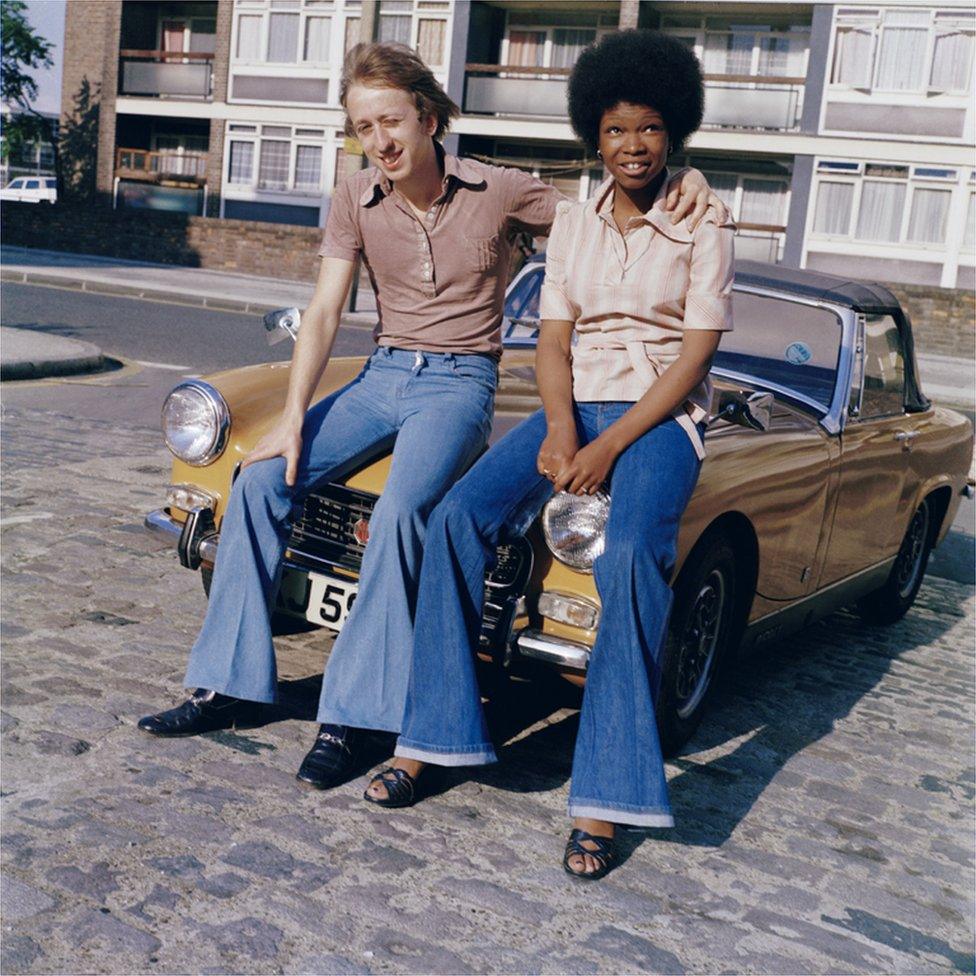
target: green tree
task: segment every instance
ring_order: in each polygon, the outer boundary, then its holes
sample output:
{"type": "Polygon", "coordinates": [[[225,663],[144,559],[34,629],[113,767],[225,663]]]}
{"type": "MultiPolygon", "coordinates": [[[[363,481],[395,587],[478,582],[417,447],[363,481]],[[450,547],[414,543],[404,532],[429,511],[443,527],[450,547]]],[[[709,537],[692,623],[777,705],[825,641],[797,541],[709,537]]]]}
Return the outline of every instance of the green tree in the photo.
{"type": "Polygon", "coordinates": [[[25,145],[41,140],[50,141],[57,155],[55,124],[35,110],[31,104],[37,95],[37,84],[28,72],[50,66],[52,44],[36,34],[25,15],[26,5],[22,0],[0,0],[0,35],[2,39],[2,63],[0,67],[0,97],[12,114],[4,123],[0,151],[5,160],[25,145]]]}

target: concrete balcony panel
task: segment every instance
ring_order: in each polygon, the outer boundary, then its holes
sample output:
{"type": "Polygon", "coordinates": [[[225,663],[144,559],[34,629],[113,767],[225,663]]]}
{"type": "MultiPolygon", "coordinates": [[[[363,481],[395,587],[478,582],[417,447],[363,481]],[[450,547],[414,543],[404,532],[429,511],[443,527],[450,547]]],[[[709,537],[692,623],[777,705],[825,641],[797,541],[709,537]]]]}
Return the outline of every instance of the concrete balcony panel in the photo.
{"type": "Polygon", "coordinates": [[[548,79],[534,78],[509,78],[468,76],[464,107],[466,112],[505,115],[550,117],[565,118],[567,114],[567,78],[548,79]]]}
{"type": "Polygon", "coordinates": [[[189,97],[207,99],[211,97],[211,65],[209,61],[203,62],[176,63],[139,60],[124,60],[122,66],[121,95],[189,97]]]}
{"type": "Polygon", "coordinates": [[[758,129],[788,131],[798,128],[800,116],[800,99],[801,87],[797,85],[755,88],[707,82],[706,86],[703,125],[712,127],[758,129]]]}

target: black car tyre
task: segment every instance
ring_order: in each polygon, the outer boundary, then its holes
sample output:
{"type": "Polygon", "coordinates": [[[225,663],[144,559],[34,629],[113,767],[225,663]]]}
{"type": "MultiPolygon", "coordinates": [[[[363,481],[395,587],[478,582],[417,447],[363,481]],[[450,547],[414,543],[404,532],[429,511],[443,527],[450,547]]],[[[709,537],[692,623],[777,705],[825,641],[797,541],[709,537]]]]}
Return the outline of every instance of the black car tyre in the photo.
{"type": "Polygon", "coordinates": [[[914,602],[923,579],[933,544],[932,503],[926,498],[915,512],[911,520],[888,578],[882,586],[861,599],[857,605],[860,616],[869,623],[886,625],[900,620],[907,612],[914,602]]]}
{"type": "Polygon", "coordinates": [[[662,654],[662,674],[656,709],[657,724],[663,753],[667,757],[677,752],[695,732],[717,688],[732,637],[734,610],[736,603],[736,555],[726,535],[716,534],[701,541],[689,558],[674,586],[674,602],[662,654]]]}

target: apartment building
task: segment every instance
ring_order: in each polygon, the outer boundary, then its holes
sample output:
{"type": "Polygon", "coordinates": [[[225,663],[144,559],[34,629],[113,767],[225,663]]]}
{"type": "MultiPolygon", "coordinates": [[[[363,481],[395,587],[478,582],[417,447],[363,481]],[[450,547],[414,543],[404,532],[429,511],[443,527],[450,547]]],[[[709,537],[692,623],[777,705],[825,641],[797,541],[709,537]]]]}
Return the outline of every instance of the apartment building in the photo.
{"type": "Polygon", "coordinates": [[[357,146],[345,138],[337,84],[344,53],[361,38],[401,41],[416,48],[464,111],[449,138],[452,151],[531,170],[572,197],[586,199],[602,179],[602,167],[575,142],[566,115],[566,79],[581,50],[607,32],[636,25],[669,32],[696,51],[707,83],[705,121],[680,160],[704,170],[739,222],[738,253],[750,258],[892,281],[974,289],[976,283],[973,74],[976,13],[970,0],[868,4],[635,0],[107,0],[98,4],[68,4],[64,92],[66,107],[84,76],[100,84],[98,187],[116,206],[173,209],[213,216],[322,226],[333,187],[359,161],[357,146]]]}

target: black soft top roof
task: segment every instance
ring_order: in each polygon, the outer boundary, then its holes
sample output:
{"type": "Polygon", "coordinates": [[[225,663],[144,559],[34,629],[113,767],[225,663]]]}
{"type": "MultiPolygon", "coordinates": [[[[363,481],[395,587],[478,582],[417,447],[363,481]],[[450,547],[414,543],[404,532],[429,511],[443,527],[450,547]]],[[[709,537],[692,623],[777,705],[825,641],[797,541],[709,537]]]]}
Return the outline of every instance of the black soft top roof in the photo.
{"type": "Polygon", "coordinates": [[[845,305],[861,312],[882,313],[900,309],[900,304],[890,290],[878,283],[856,281],[816,271],[794,269],[750,260],[737,260],[735,267],[735,280],[738,284],[784,291],[802,297],[845,305]]]}

